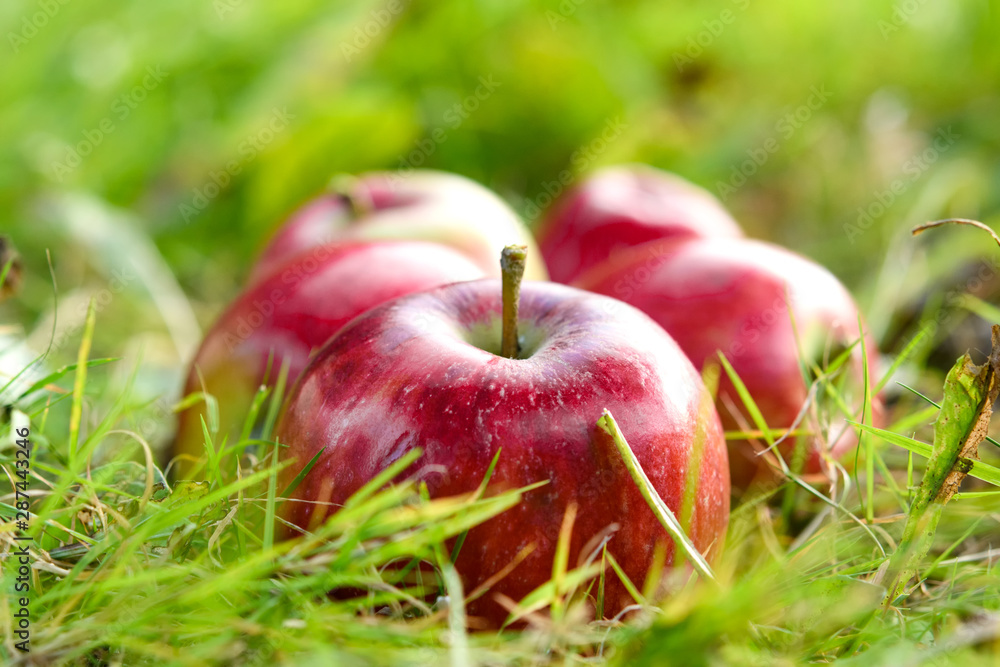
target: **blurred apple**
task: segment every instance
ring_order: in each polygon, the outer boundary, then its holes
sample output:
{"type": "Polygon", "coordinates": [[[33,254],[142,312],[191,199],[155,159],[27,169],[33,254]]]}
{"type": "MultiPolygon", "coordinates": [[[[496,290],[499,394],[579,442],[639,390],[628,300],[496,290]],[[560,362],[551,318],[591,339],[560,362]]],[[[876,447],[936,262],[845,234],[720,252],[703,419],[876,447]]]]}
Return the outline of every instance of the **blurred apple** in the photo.
{"type": "Polygon", "coordinates": [[[310,247],[338,240],[417,240],[437,242],[459,250],[480,266],[486,276],[500,276],[496,259],[507,244],[527,245],[529,249],[526,277],[533,280],[546,280],[548,275],[530,233],[511,209],[493,192],[473,181],[455,174],[426,170],[415,170],[410,172],[376,172],[335,178],[329,191],[302,206],[281,226],[263,252],[251,274],[250,282],[259,280],[292,256],[310,247]]]}
{"type": "MultiPolygon", "coordinates": [[[[575,285],[595,292],[616,297],[644,311],[665,328],[699,369],[721,349],[749,390],[770,428],[789,428],[806,402],[808,389],[800,362],[800,351],[807,366],[832,359],[859,338],[858,310],[846,288],[825,268],[786,249],[760,241],[716,238],[655,242],[632,248],[585,274],[575,285]]],[[[803,470],[809,474],[823,470],[823,451],[837,459],[856,443],[855,433],[838,411],[826,411],[831,423],[821,425],[815,400],[800,426],[817,434],[809,439],[803,470]]],[[[757,472],[765,473],[762,461],[746,441],[730,441],[730,463],[734,487],[745,488],[757,472]]],[[[859,417],[863,393],[862,346],[856,345],[840,374],[842,396],[859,417]]],[[[724,372],[718,393],[718,411],[727,430],[744,430],[745,424],[754,427],[724,372]]],[[[791,463],[795,438],[786,439],[780,449],[787,462],[791,463]]],[[[865,340],[870,364],[878,359],[877,347],[869,335],[865,340]]]]}
{"type": "Polygon", "coordinates": [[[555,202],[543,217],[538,233],[540,247],[553,280],[570,284],[590,268],[599,264],[623,249],[659,239],[704,237],[741,237],[742,232],[738,224],[715,197],[707,191],[675,175],[645,165],[638,164],[604,168],[593,173],[555,202]]]}
{"type": "MultiPolygon", "coordinates": [[[[311,353],[346,323],[372,307],[402,295],[451,282],[483,278],[483,272],[467,257],[447,246],[417,241],[336,243],[310,248],[251,286],[232,303],[207,334],[192,363],[184,389],[186,395],[203,389],[217,398],[219,405],[219,440],[227,435],[231,445],[236,439],[257,389],[263,381],[270,357],[272,370],[266,382],[273,385],[283,362],[289,364],[288,381],[293,382],[305,366],[311,353]]],[[[181,412],[174,454],[188,456],[178,463],[182,477],[191,469],[187,460],[200,458],[205,450],[201,420],[206,414],[203,401],[181,412]]]]}

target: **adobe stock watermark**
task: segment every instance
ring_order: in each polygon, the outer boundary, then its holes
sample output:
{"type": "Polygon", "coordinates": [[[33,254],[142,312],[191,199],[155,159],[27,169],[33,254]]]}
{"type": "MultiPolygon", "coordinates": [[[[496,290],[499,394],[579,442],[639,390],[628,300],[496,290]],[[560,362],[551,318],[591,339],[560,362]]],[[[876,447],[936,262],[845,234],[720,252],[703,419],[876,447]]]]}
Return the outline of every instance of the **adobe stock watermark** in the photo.
{"type": "Polygon", "coordinates": [[[918,335],[925,332],[928,337],[922,345],[926,345],[934,340],[940,331],[947,331],[947,327],[964,311],[963,305],[968,295],[978,293],[984,285],[994,281],[1000,269],[1000,261],[989,254],[981,259],[980,263],[974,274],[967,278],[963,284],[949,289],[944,295],[941,307],[937,309],[933,317],[901,342],[899,350],[906,349],[918,335]]]}
{"type": "Polygon", "coordinates": [[[524,206],[523,214],[530,219],[537,217],[541,211],[550,205],[574,180],[574,173],[580,173],[586,171],[595,160],[608,149],[608,148],[629,126],[618,117],[606,121],[601,134],[572,153],[569,161],[573,169],[565,169],[560,172],[555,180],[543,182],[542,187],[545,191],[540,193],[524,206]]]}
{"type": "Polygon", "coordinates": [[[726,182],[717,181],[716,186],[717,195],[724,202],[758,172],[771,156],[780,150],[781,142],[789,139],[811,119],[814,113],[824,106],[832,94],[823,85],[811,87],[809,96],[805,102],[783,116],[774,124],[774,133],[758,145],[746,151],[747,159],[732,166],[729,178],[726,182]]]}
{"type": "Polygon", "coordinates": [[[101,119],[96,125],[83,131],[81,140],[67,148],[63,158],[52,163],[51,171],[54,178],[60,182],[82,164],[85,158],[101,145],[107,136],[113,133],[117,128],[119,123],[125,121],[131,114],[147,97],[150,92],[156,89],[169,74],[159,66],[148,66],[139,84],[115,99],[110,106],[110,114],[101,119]]]}
{"type": "Polygon", "coordinates": [[[350,63],[353,58],[361,54],[383,30],[387,27],[405,10],[407,2],[403,0],[388,0],[383,7],[371,10],[368,19],[362,24],[354,27],[352,40],[340,42],[340,50],[346,62],[350,63]]]}
{"type": "Polygon", "coordinates": [[[952,125],[937,131],[931,144],[921,152],[912,156],[903,164],[902,175],[891,182],[886,189],[873,192],[871,203],[858,208],[858,217],[855,223],[844,223],[843,229],[850,243],[854,244],[857,238],[870,228],[895,202],[898,197],[902,195],[930,169],[933,164],[957,142],[960,136],[952,130],[952,125]]]}
{"type": "Polygon", "coordinates": [[[479,84],[473,92],[447,110],[442,116],[443,124],[435,127],[422,138],[414,142],[414,148],[407,154],[398,156],[396,169],[390,178],[390,185],[394,187],[412,174],[414,170],[424,164],[436,151],[439,146],[447,141],[449,132],[457,129],[491,97],[502,84],[491,75],[478,77],[479,84]]]}
{"type": "Polygon", "coordinates": [[[286,108],[273,107],[270,117],[261,129],[247,137],[236,147],[240,157],[227,162],[223,169],[209,172],[208,182],[193,189],[190,200],[179,205],[178,210],[186,224],[206,209],[211,201],[215,199],[232,180],[236,176],[266,148],[278,135],[289,127],[290,121],[295,119],[295,115],[288,112],[286,108]]]}
{"type": "Polygon", "coordinates": [[[224,19],[229,14],[234,12],[245,4],[245,0],[214,0],[213,6],[219,19],[224,19]]]}
{"type": "Polygon", "coordinates": [[[134,424],[133,431],[145,440],[148,440],[159,431],[171,426],[174,415],[171,405],[161,397],[155,400],[149,409],[149,412],[142,417],[141,420],[134,424]]]}
{"type": "MultiPolygon", "coordinates": [[[[612,260],[617,257],[628,262],[629,269],[612,284],[609,292],[601,292],[614,297],[604,304],[603,308],[606,315],[613,316],[655,277],[662,266],[673,258],[680,246],[673,240],[647,243],[637,247],[625,248],[609,255],[612,260]]],[[[739,333],[723,351],[728,359],[735,360],[752,351],[754,345],[776,326],[790,326],[791,320],[789,298],[793,307],[798,303],[799,295],[790,289],[787,295],[776,296],[771,303],[742,319],[739,333]]]]}
{"type": "Polygon", "coordinates": [[[586,0],[562,0],[558,6],[558,12],[550,9],[546,11],[545,15],[551,29],[556,30],[559,24],[566,22],[567,19],[574,14],[577,10],[586,0]]]}
{"type": "Polygon", "coordinates": [[[284,269],[280,276],[281,285],[264,294],[258,294],[251,302],[252,309],[239,317],[224,333],[223,340],[230,352],[252,336],[254,332],[272,318],[277,309],[285,302],[300,283],[324,267],[326,261],[335,250],[330,244],[324,243],[315,247],[306,255],[295,260],[284,269]]]}
{"type": "Polygon", "coordinates": [[[15,54],[32,39],[60,12],[61,8],[70,2],[70,0],[39,0],[37,4],[40,9],[22,18],[19,32],[9,31],[7,37],[12,49],[15,54]]]}
{"type": "Polygon", "coordinates": [[[673,60],[679,72],[683,72],[687,66],[693,64],[716,39],[723,34],[729,25],[733,24],[736,20],[738,12],[746,11],[750,4],[750,0],[731,0],[736,10],[729,8],[722,10],[716,18],[707,19],[702,22],[703,29],[688,38],[684,49],[674,53],[673,60]]]}
{"type": "MultiPolygon", "coordinates": [[[[133,264],[127,263],[121,267],[112,271],[107,286],[93,295],[95,313],[99,314],[107,308],[118,294],[125,290],[128,285],[136,279],[133,264]]],[[[90,300],[80,304],[74,319],[76,323],[57,332],[51,344],[50,351],[58,350],[69,340],[75,337],[83,327],[86,319],[90,300]]]]}
{"type": "Polygon", "coordinates": [[[615,308],[620,307],[620,302],[626,302],[634,296],[635,292],[648,282],[659,268],[671,256],[671,249],[676,245],[668,242],[645,243],[639,251],[638,257],[632,259],[632,268],[630,272],[615,282],[612,288],[615,298],[620,301],[609,303],[607,307],[609,314],[615,308]]]}
{"type": "Polygon", "coordinates": [[[880,19],[877,24],[880,32],[884,40],[888,40],[890,35],[905,27],[925,4],[928,0],[902,0],[894,5],[889,20],[880,19]]]}

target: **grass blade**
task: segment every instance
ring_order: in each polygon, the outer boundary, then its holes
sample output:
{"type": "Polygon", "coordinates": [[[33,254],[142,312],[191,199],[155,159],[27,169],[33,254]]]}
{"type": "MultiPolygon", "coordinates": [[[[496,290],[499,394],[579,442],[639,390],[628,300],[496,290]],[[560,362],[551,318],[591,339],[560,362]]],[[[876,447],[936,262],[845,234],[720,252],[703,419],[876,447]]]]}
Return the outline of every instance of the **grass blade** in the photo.
{"type": "Polygon", "coordinates": [[[88,308],[84,331],[78,352],[70,421],[69,458],[71,465],[75,458],[79,444],[80,423],[82,418],[82,403],[87,374],[87,364],[94,332],[96,317],[95,300],[91,299],[88,308]]]}
{"type": "Polygon", "coordinates": [[[611,437],[629,472],[654,514],[673,539],[678,548],[690,561],[695,570],[706,580],[716,582],[715,575],[708,563],[684,532],[677,518],[655,490],[610,412],[606,408],[596,425],[611,437]]]}

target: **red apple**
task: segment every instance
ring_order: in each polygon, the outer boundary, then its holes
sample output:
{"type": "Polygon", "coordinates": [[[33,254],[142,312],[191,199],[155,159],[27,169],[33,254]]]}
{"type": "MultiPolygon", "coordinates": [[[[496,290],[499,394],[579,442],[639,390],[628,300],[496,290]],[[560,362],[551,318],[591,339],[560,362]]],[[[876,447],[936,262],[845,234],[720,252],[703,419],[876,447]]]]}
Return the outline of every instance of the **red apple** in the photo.
{"type": "MultiPolygon", "coordinates": [[[[809,363],[833,357],[859,338],[857,307],[843,285],[825,268],[788,250],[761,241],[716,238],[655,242],[630,249],[591,271],[575,283],[581,288],[616,297],[642,310],[665,328],[699,369],[721,349],[747,387],[771,428],[791,427],[806,400],[808,388],[802,374],[793,318],[804,359],[809,363]]],[[[822,450],[838,458],[857,441],[842,417],[833,420],[828,429],[820,429],[812,409],[799,427],[828,433],[809,440],[804,472],[813,473],[823,470],[822,450]]],[[[746,488],[755,472],[763,472],[763,463],[746,441],[729,442],[733,487],[746,488]]],[[[752,425],[724,372],[718,395],[717,409],[727,430],[744,430],[740,423],[752,425]]],[[[863,366],[861,345],[856,345],[842,374],[846,383],[842,390],[848,404],[858,411],[863,397],[863,366]]],[[[870,363],[877,359],[877,347],[870,336],[865,339],[870,363]]],[[[795,438],[789,438],[780,449],[790,464],[795,438]]]]}
{"type": "MultiPolygon", "coordinates": [[[[351,242],[318,246],[304,252],[246,290],[227,309],[206,336],[193,361],[185,388],[185,395],[203,389],[218,399],[220,412],[220,437],[227,434],[232,445],[253,398],[264,377],[269,356],[273,353],[272,371],[268,380],[272,385],[283,362],[289,363],[289,384],[297,377],[306,364],[311,353],[350,320],[374,306],[402,295],[447,283],[481,278],[484,274],[471,260],[453,249],[437,244],[411,241],[387,242],[351,242]]],[[[175,453],[199,458],[205,449],[201,421],[205,411],[203,402],[181,413],[175,453]]],[[[182,475],[190,469],[181,462],[182,475]]]]}
{"type": "Polygon", "coordinates": [[[344,231],[360,213],[360,204],[354,205],[348,195],[331,190],[307,202],[294,211],[280,226],[269,242],[252,268],[248,281],[251,284],[267,276],[296,256],[308,249],[342,240],[344,231]]]}
{"type": "MultiPolygon", "coordinates": [[[[688,533],[702,553],[720,551],[728,521],[729,491],[726,451],[719,420],[696,371],[668,334],[638,310],[610,299],[552,283],[524,283],[519,314],[511,318],[520,327],[520,351],[512,358],[503,357],[501,281],[489,279],[455,284],[400,298],[369,311],[336,334],[310,363],[287,400],[274,437],[286,446],[281,452],[297,462],[284,470],[286,484],[325,446],[326,450],[292,495],[299,500],[341,503],[407,451],[419,447],[424,455],[407,471],[426,483],[432,498],[472,492],[481,482],[498,449],[502,449],[491,483],[494,489],[517,488],[545,479],[550,483],[527,493],[519,505],[469,531],[456,563],[467,593],[500,571],[529,543],[535,551],[490,589],[517,601],[550,578],[560,525],[568,505],[576,503],[578,510],[568,561],[576,564],[587,542],[610,527],[617,529],[607,546],[633,582],[644,582],[657,543],[663,542],[670,563],[675,549],[635,486],[608,436],[595,425],[606,407],[612,412],[659,495],[678,514],[693,456],[697,462],[695,501],[688,533]]],[[[304,529],[320,521],[329,505],[291,501],[283,506],[284,517],[304,529]]],[[[470,604],[468,612],[495,626],[508,614],[489,593],[470,604]]],[[[605,611],[613,615],[627,603],[625,588],[611,570],[606,579],[605,611]]]]}
{"type": "Polygon", "coordinates": [[[545,214],[538,232],[540,247],[553,280],[570,284],[586,271],[625,248],[660,239],[706,237],[741,237],[742,232],[738,224],[711,193],[677,176],[645,165],[613,166],[596,171],[560,198],[545,214]]]}
{"type": "Polygon", "coordinates": [[[373,172],[354,177],[346,176],[335,179],[330,190],[300,208],[282,225],[262,254],[251,274],[250,282],[258,280],[304,249],[336,240],[418,240],[438,242],[458,249],[479,265],[487,276],[500,276],[496,259],[505,245],[520,244],[529,246],[527,278],[542,281],[548,277],[541,256],[534,248],[534,241],[515,213],[494,193],[475,182],[460,176],[443,172],[414,170],[410,172],[373,172]]]}

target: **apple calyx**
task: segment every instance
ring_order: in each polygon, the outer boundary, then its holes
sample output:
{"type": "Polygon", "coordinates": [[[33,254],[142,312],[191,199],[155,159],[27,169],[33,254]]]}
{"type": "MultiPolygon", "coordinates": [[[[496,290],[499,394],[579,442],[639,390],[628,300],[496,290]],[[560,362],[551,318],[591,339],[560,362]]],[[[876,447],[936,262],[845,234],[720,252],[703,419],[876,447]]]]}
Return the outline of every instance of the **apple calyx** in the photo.
{"type": "Polygon", "coordinates": [[[375,206],[363,185],[362,180],[353,174],[341,173],[333,176],[328,183],[327,190],[332,194],[338,197],[348,205],[351,211],[351,222],[355,222],[375,212],[375,206]]]}
{"type": "Polygon", "coordinates": [[[518,358],[520,350],[518,331],[518,315],[520,295],[520,288],[525,269],[527,253],[527,247],[523,245],[507,245],[501,253],[502,293],[502,323],[501,356],[512,359],[518,358]]]}

